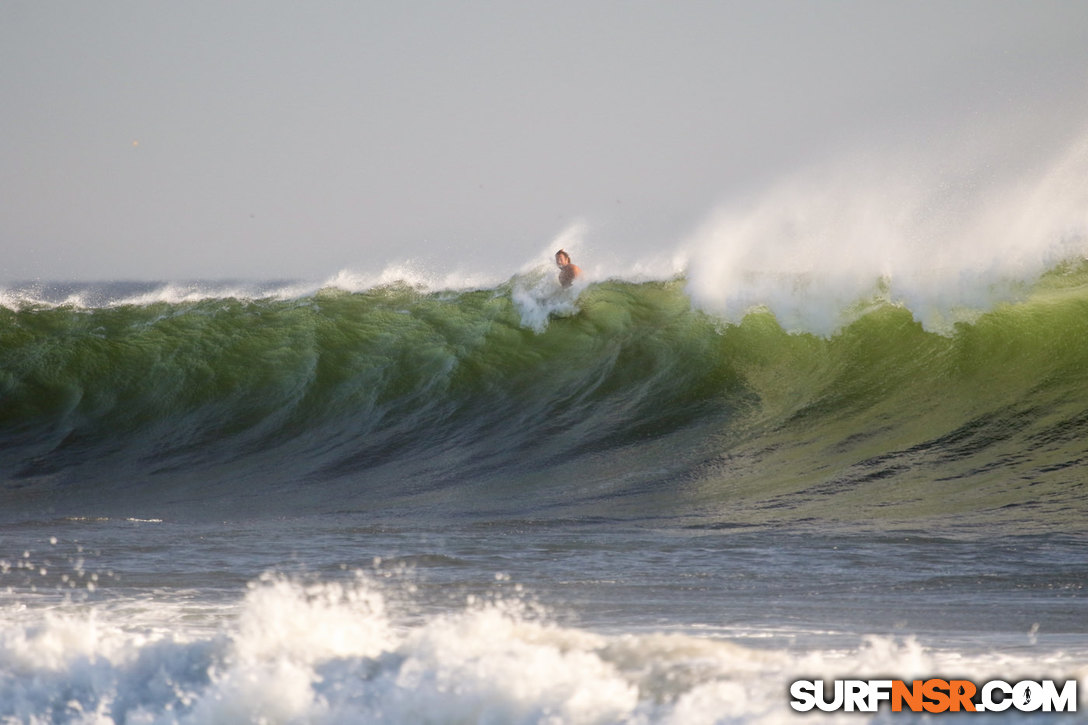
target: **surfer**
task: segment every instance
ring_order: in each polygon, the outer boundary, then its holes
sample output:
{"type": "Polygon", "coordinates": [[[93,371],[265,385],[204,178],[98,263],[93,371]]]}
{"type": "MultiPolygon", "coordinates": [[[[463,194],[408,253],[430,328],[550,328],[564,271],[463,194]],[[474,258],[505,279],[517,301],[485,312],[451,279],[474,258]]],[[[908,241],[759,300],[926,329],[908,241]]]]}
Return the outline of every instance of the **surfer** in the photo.
{"type": "Polygon", "coordinates": [[[571,286],[574,280],[581,275],[581,271],[579,267],[571,262],[570,256],[565,250],[561,249],[555,254],[556,263],[559,268],[559,281],[562,287],[566,288],[571,286]]]}

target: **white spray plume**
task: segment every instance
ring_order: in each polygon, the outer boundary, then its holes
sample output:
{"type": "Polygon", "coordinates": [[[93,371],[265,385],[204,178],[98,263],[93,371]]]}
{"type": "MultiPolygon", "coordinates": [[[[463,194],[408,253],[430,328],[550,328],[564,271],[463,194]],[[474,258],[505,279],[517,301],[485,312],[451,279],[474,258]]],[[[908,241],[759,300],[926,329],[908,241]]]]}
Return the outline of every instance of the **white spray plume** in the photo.
{"type": "Polygon", "coordinates": [[[952,323],[1014,297],[1022,287],[1059,261],[1084,254],[1088,226],[1088,142],[1080,140],[1050,164],[1026,169],[1020,166],[996,168],[976,158],[944,158],[938,163],[903,158],[855,159],[834,167],[809,170],[781,183],[755,200],[718,209],[686,244],[690,259],[687,271],[689,293],[697,306],[734,323],[755,307],[769,309],[786,329],[828,335],[849,321],[848,310],[877,296],[907,307],[928,330],[947,331],[952,323]]]}

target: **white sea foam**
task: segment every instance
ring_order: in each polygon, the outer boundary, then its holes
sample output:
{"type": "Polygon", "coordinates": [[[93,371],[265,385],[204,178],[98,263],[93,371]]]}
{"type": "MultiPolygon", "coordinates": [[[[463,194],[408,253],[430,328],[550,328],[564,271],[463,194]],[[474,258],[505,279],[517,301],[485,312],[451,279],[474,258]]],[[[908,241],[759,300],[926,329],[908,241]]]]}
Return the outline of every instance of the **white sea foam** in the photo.
{"type": "Polygon", "coordinates": [[[50,308],[68,307],[82,309],[153,305],[159,303],[172,304],[188,304],[210,299],[291,299],[311,295],[319,286],[305,283],[277,283],[201,281],[197,282],[127,283],[59,283],[20,285],[0,290],[0,307],[16,310],[27,307],[50,308]],[[130,287],[138,288],[135,292],[130,287]]]}
{"type": "Polygon", "coordinates": [[[504,281],[498,277],[475,271],[455,270],[447,272],[438,272],[424,268],[410,261],[405,261],[389,265],[377,273],[360,272],[344,269],[324,281],[317,288],[332,288],[350,292],[365,292],[375,288],[397,284],[404,284],[429,291],[457,291],[492,288],[504,281]]]}
{"type": "Polygon", "coordinates": [[[522,325],[539,333],[546,329],[549,321],[553,316],[564,317],[576,314],[579,310],[577,299],[579,294],[585,287],[588,282],[584,279],[577,279],[567,290],[561,287],[553,270],[542,266],[516,278],[511,291],[512,299],[519,313],[522,325]]]}
{"type": "Polygon", "coordinates": [[[429,291],[496,289],[512,282],[514,299],[526,327],[542,330],[550,316],[576,313],[578,307],[555,295],[553,254],[563,247],[583,269],[582,285],[614,278],[636,282],[686,276],[693,304],[732,323],[754,308],[769,309],[786,329],[829,335],[853,318],[865,301],[880,300],[907,307],[928,330],[948,331],[954,323],[1018,297],[1045,269],[1088,253],[1088,135],[1055,152],[1044,151],[1042,142],[995,132],[972,144],[941,148],[904,144],[901,149],[885,144],[876,152],[847,154],[780,179],[766,188],[732,199],[708,215],[687,238],[662,240],[653,251],[631,256],[620,242],[609,245],[597,242],[592,224],[576,219],[529,256],[518,271],[497,270],[485,263],[451,270],[433,270],[407,259],[376,270],[342,270],[323,280],[288,282],[167,282],[101,298],[110,285],[23,285],[0,289],[0,306],[15,309],[29,305],[83,307],[194,302],[209,298],[302,299],[328,288],[355,293],[400,283],[429,291]]]}
{"type": "Polygon", "coordinates": [[[951,323],[1011,299],[1047,268],[1088,250],[1088,141],[1081,139],[1047,163],[1012,162],[988,149],[945,155],[927,161],[918,154],[859,156],[796,174],[762,194],[721,207],[687,242],[689,293],[698,307],[735,322],[756,306],[771,310],[786,329],[829,335],[846,321],[858,301],[879,297],[907,307],[929,329],[946,331],[951,323]]]}
{"type": "MultiPolygon", "coordinates": [[[[773,723],[793,720],[786,693],[794,678],[875,676],[922,677],[948,671],[973,679],[1038,677],[1043,664],[1049,676],[1088,679],[1083,662],[1057,651],[1045,664],[1037,657],[928,650],[912,640],[870,636],[853,648],[798,651],[772,647],[755,649],[724,640],[683,634],[602,634],[551,622],[541,611],[517,597],[496,596],[468,603],[463,609],[423,615],[402,610],[405,591],[392,598],[369,574],[345,581],[301,582],[278,576],[263,576],[234,607],[217,614],[218,634],[184,624],[185,602],[140,602],[139,617],[128,616],[131,603],[118,601],[50,610],[9,608],[0,625],[0,720],[7,722],[162,723],[308,722],[439,723],[773,723]]],[[[844,714],[842,722],[866,722],[864,714],[844,714]]]]}
{"type": "Polygon", "coordinates": [[[151,305],[161,303],[177,305],[220,299],[255,300],[289,300],[310,298],[321,290],[336,289],[352,293],[368,291],[379,287],[402,284],[429,291],[449,290],[458,291],[491,287],[501,283],[500,279],[480,274],[470,274],[457,271],[440,274],[421,269],[410,263],[397,263],[373,274],[343,269],[325,280],[284,282],[218,282],[214,281],[138,283],[139,291],[127,291],[123,283],[49,284],[20,285],[0,290],[0,307],[16,310],[27,307],[51,308],[68,307],[83,309],[151,305]],[[63,292],[69,286],[78,287],[76,292],[63,292]]]}
{"type": "Polygon", "coordinates": [[[579,310],[576,298],[594,277],[585,273],[574,281],[570,288],[565,289],[560,286],[553,259],[558,250],[563,249],[574,259],[582,247],[588,228],[584,221],[579,220],[569,225],[530,261],[523,266],[513,281],[511,292],[512,299],[519,313],[522,325],[539,333],[545,331],[552,316],[564,317],[576,314],[579,310]]]}

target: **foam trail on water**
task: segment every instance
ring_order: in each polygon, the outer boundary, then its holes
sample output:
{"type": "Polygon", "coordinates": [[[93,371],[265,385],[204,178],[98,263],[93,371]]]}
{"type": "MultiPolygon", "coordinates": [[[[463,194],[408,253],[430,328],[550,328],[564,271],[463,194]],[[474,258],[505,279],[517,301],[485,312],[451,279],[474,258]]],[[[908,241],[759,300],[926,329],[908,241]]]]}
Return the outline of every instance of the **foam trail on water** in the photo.
{"type": "Polygon", "coordinates": [[[799,173],[752,201],[722,207],[687,241],[689,293],[696,305],[734,323],[756,306],[770,309],[786,329],[829,335],[851,319],[859,301],[878,298],[907,306],[928,330],[949,331],[950,324],[1016,297],[1031,281],[1058,261],[1084,254],[1088,234],[1088,142],[1082,139],[1046,166],[991,171],[987,159],[945,159],[941,164],[883,155],[799,173]]]}
{"type": "Polygon", "coordinates": [[[545,330],[552,316],[570,316],[578,313],[577,296],[589,282],[591,276],[584,274],[568,289],[563,289],[558,282],[558,271],[553,261],[555,253],[560,249],[566,250],[574,260],[582,248],[588,227],[584,221],[578,220],[568,226],[531,260],[523,266],[512,282],[511,296],[520,316],[522,325],[539,333],[545,330]],[[540,258],[549,259],[546,263],[539,262],[540,258]]]}
{"type": "MultiPolygon", "coordinates": [[[[358,572],[351,581],[301,581],[270,574],[261,577],[229,611],[216,612],[217,631],[184,623],[194,618],[185,602],[141,602],[139,620],[127,616],[124,600],[42,612],[24,608],[7,612],[0,627],[0,719],[29,723],[66,722],[110,723],[351,722],[396,723],[416,722],[623,723],[809,722],[811,715],[792,712],[782,683],[819,674],[828,679],[856,677],[860,672],[892,673],[906,679],[947,671],[974,680],[1038,678],[1039,659],[1010,654],[997,661],[985,654],[927,649],[912,638],[869,636],[853,646],[796,651],[779,648],[753,648],[725,640],[681,634],[645,633],[610,635],[555,623],[513,585],[467,601],[465,608],[413,616],[410,586],[400,593],[376,582],[374,574],[358,572]]],[[[1088,674],[1075,654],[1055,653],[1045,661],[1047,677],[1084,679],[1088,674]]],[[[868,722],[862,713],[839,713],[836,722],[868,722]]]]}

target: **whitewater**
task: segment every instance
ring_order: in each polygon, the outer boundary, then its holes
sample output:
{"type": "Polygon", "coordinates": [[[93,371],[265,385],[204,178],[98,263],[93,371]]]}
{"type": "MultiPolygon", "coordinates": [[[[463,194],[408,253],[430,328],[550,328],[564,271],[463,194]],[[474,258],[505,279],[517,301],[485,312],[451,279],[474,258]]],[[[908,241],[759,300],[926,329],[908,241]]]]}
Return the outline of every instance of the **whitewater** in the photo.
{"type": "MultiPolygon", "coordinates": [[[[774,723],[801,720],[920,722],[909,713],[802,715],[789,708],[789,682],[814,678],[1075,679],[1088,685],[1086,462],[1088,453],[1088,155],[1081,144],[993,178],[948,171],[972,167],[953,157],[937,169],[855,161],[807,171],[713,212],[687,239],[631,260],[594,243],[592,225],[574,224],[518,270],[494,276],[393,267],[317,281],[8,283],[0,299],[0,723],[405,723],[774,723]],[[587,272],[572,289],[560,289],[548,257],[563,246],[587,272]]],[[[1083,717],[1009,712],[981,719],[1082,722],[1083,717]]]]}

